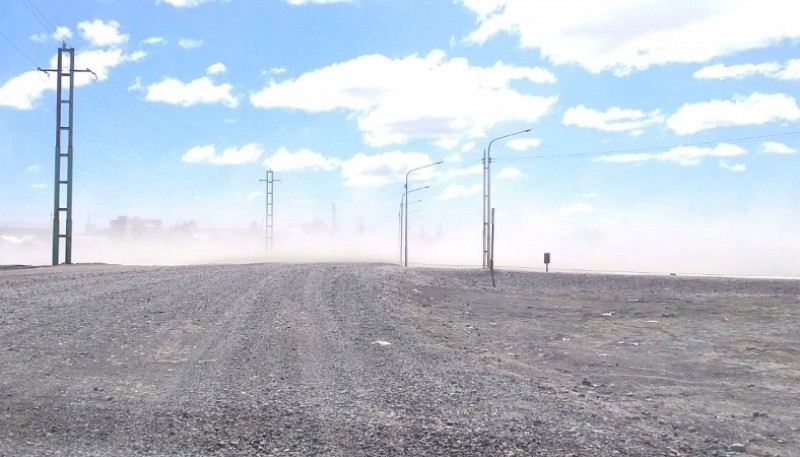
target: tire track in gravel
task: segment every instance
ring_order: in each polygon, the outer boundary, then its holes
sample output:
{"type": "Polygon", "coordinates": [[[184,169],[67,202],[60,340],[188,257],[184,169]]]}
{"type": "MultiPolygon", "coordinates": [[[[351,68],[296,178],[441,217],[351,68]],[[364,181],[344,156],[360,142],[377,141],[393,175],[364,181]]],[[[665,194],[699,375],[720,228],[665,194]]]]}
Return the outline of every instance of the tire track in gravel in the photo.
{"type": "MultiPolygon", "coordinates": [[[[604,405],[573,392],[557,392],[539,378],[553,375],[535,361],[516,371],[483,357],[481,342],[495,346],[512,337],[522,346],[532,329],[490,330],[497,311],[522,304],[520,297],[483,289],[481,272],[427,271],[381,265],[349,264],[286,265],[282,264],[158,267],[83,266],[0,272],[0,401],[0,455],[246,455],[398,456],[403,455],[669,455],[673,437],[666,437],[654,417],[634,426],[625,402],[604,405]],[[468,305],[486,337],[451,320],[465,318],[468,305]],[[373,344],[383,339],[392,345],[373,344]]],[[[592,279],[554,276],[546,291],[557,304],[581,295],[581,283],[592,279]]],[[[697,438],[681,440],[690,452],[708,450],[697,438]]],[[[530,290],[529,277],[509,276],[500,280],[520,282],[520,292],[530,290]]],[[[508,321],[523,326],[529,311],[512,311],[508,321]]],[[[583,322],[581,307],[569,321],[583,322]]],[[[656,281],[651,289],[664,287],[674,282],[656,281]]]]}

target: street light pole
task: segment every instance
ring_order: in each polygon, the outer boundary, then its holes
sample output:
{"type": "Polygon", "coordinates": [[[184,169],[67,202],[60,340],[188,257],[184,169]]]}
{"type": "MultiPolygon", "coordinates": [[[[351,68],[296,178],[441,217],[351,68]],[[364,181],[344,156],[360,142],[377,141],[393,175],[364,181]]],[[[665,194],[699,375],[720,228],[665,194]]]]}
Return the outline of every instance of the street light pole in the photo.
{"type": "Polygon", "coordinates": [[[403,224],[404,206],[404,202],[407,197],[407,195],[413,192],[430,188],[430,186],[429,185],[421,187],[405,192],[401,195],[400,210],[399,217],[400,215],[400,265],[403,266],[403,245],[404,247],[403,238],[403,224]]]}
{"type": "MultiPolygon", "coordinates": [[[[407,196],[408,192],[408,182],[409,176],[412,172],[420,170],[426,168],[438,165],[443,163],[443,161],[440,161],[432,163],[426,165],[409,170],[406,174],[405,181],[405,189],[404,200],[407,206],[408,198],[407,196]]],[[[408,267],[408,211],[406,205],[405,218],[405,231],[404,235],[405,245],[405,251],[404,266],[408,267]]]]}
{"type": "Polygon", "coordinates": [[[484,152],[483,167],[484,171],[483,182],[484,191],[483,200],[483,250],[482,255],[483,259],[482,263],[483,268],[487,268],[489,261],[489,253],[491,241],[491,231],[489,225],[491,206],[491,172],[490,168],[491,162],[491,149],[492,145],[495,141],[531,131],[529,128],[524,130],[498,137],[491,140],[487,148],[484,152]]]}

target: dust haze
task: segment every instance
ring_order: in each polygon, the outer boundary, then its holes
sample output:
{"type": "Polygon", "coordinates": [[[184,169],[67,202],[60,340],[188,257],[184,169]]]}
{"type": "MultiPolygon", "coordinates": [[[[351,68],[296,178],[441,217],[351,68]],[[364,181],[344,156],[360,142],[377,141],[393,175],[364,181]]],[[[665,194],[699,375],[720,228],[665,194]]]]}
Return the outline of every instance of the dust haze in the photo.
{"type": "MultiPolygon", "coordinates": [[[[559,217],[513,218],[499,211],[495,247],[495,265],[499,268],[544,269],[543,254],[550,251],[552,258],[551,271],[589,270],[623,272],[736,275],[790,277],[800,277],[800,245],[788,230],[793,224],[764,218],[730,217],[714,221],[680,220],[650,215],[635,219],[610,217],[599,221],[591,218],[559,217]]],[[[401,263],[398,219],[374,222],[370,225],[341,223],[337,228],[318,220],[296,225],[276,226],[271,251],[267,246],[264,226],[254,222],[243,228],[207,227],[192,221],[176,222],[121,216],[102,225],[76,228],[73,235],[73,263],[106,263],[136,265],[167,265],[221,263],[289,262],[362,262],[401,263]]],[[[439,266],[480,267],[482,246],[480,214],[471,220],[449,224],[445,221],[409,228],[409,266],[439,266]]],[[[51,229],[47,227],[0,226],[0,265],[49,265],[51,261],[51,229]]]]}

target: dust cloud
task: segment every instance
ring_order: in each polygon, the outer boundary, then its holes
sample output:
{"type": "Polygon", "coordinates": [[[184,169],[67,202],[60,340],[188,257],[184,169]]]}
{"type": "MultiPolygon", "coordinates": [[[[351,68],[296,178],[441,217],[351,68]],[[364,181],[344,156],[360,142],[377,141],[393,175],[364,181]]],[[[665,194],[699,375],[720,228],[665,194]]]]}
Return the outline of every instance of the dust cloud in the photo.
{"type": "MultiPolygon", "coordinates": [[[[720,220],[712,224],[688,220],[678,222],[651,217],[632,220],[609,218],[599,222],[594,219],[506,219],[496,225],[495,264],[497,268],[522,268],[534,271],[544,270],[543,254],[548,251],[552,255],[551,271],[586,270],[616,272],[739,275],[773,277],[800,277],[800,244],[789,231],[791,224],[739,219],[720,220]]],[[[103,263],[137,265],[168,265],[214,263],[292,262],[353,262],[400,263],[400,244],[397,224],[388,224],[372,228],[356,227],[333,230],[323,224],[275,228],[273,249],[267,249],[263,224],[245,228],[207,228],[185,223],[167,227],[140,220],[121,228],[74,232],[72,263],[103,263]]],[[[482,230],[479,218],[471,226],[439,224],[432,230],[421,227],[409,231],[409,266],[480,267],[482,262],[482,230]]],[[[31,229],[0,227],[0,265],[49,265],[51,261],[51,233],[49,228],[31,229]]]]}

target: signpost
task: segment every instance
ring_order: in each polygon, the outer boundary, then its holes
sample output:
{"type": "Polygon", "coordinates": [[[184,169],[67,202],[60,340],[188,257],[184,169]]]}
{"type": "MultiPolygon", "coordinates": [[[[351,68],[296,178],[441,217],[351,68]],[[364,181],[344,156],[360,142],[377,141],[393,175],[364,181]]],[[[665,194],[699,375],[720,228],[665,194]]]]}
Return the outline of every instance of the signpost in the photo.
{"type": "Polygon", "coordinates": [[[551,256],[549,252],[545,253],[544,254],[544,262],[546,269],[546,273],[549,272],[549,265],[551,260],[551,256]]]}

